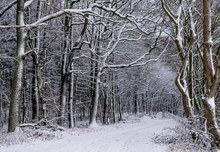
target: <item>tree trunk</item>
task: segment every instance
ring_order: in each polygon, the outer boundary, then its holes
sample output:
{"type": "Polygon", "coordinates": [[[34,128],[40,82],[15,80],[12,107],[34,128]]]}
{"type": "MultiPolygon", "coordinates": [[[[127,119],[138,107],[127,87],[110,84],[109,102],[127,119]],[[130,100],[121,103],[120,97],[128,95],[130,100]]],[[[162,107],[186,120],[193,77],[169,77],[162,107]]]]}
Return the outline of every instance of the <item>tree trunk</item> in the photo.
{"type": "Polygon", "coordinates": [[[138,93],[134,92],[134,98],[133,96],[134,100],[133,98],[134,102],[134,113],[137,114],[139,113],[138,108],[139,110],[138,105],[139,107],[138,103],[137,94],[138,93]]]}
{"type": "Polygon", "coordinates": [[[67,93],[66,89],[67,91],[67,79],[68,81],[67,76],[65,73],[62,77],[61,84],[61,95],[60,110],[60,118],[59,125],[63,126],[64,124],[65,115],[66,107],[67,93]]]}
{"type": "Polygon", "coordinates": [[[204,48],[203,52],[204,56],[203,61],[205,72],[206,79],[205,80],[205,93],[203,101],[204,108],[206,112],[206,117],[207,123],[206,123],[208,131],[212,136],[215,145],[219,148],[220,148],[220,132],[217,123],[216,119],[215,98],[218,82],[220,74],[220,48],[218,49],[217,54],[217,66],[215,71],[214,66],[212,58],[212,47],[211,26],[211,0],[203,0],[203,14],[204,18],[203,23],[203,30],[204,48]]]}
{"type": "Polygon", "coordinates": [[[37,61],[38,63],[37,59],[38,60],[36,56],[34,55],[32,56],[33,62],[33,73],[32,82],[33,86],[32,89],[32,120],[37,121],[38,121],[39,117],[39,98],[38,94],[39,96],[38,89],[38,80],[37,71],[38,65],[37,61]]]}
{"type": "Polygon", "coordinates": [[[146,101],[144,97],[144,93],[140,94],[142,95],[142,103],[143,113],[147,114],[146,113],[146,101]]]}
{"type": "Polygon", "coordinates": [[[121,121],[122,121],[122,108],[120,96],[118,98],[118,102],[119,106],[118,104],[119,108],[118,106],[119,110],[119,116],[118,120],[121,121]]]}
{"type": "MultiPolygon", "coordinates": [[[[69,119],[69,128],[73,128],[74,126],[74,118],[73,109],[73,105],[74,91],[74,74],[72,71],[70,81],[70,88],[69,103],[69,115],[68,113],[69,117],[68,115],[69,119]]],[[[73,62],[72,65],[71,69],[73,69],[73,62]]]]}
{"type": "Polygon", "coordinates": [[[103,124],[107,124],[106,118],[107,112],[108,103],[108,99],[107,88],[104,88],[103,90],[104,94],[103,92],[104,99],[103,112],[103,124]]]}
{"type": "Polygon", "coordinates": [[[25,121],[27,109],[27,98],[26,100],[27,97],[26,92],[27,86],[27,82],[24,80],[28,79],[26,77],[26,71],[24,68],[24,71],[23,76],[24,74],[23,79],[23,93],[22,91],[23,98],[21,107],[22,113],[21,117],[22,116],[20,121],[22,122],[20,123],[25,123],[26,119],[25,121]]]}
{"type": "Polygon", "coordinates": [[[2,129],[4,124],[3,115],[3,100],[2,102],[3,96],[3,95],[2,91],[3,93],[2,88],[0,88],[0,126],[2,129]]]}
{"type": "MultiPolygon", "coordinates": [[[[68,63],[70,60],[68,61],[68,56],[70,44],[69,42],[70,34],[70,24],[71,22],[69,17],[67,16],[65,16],[64,21],[64,48],[64,52],[62,56],[62,68],[61,73],[62,71],[61,78],[61,92],[60,111],[60,125],[62,126],[64,125],[64,121],[66,109],[67,97],[67,90],[68,72],[68,63]]],[[[69,1],[66,2],[64,1],[61,2],[61,7],[62,9],[66,7],[66,5],[68,9],[69,7],[69,1]]]]}
{"type": "MultiPolygon", "coordinates": [[[[112,84],[111,88],[112,94],[112,105],[111,103],[112,107],[111,106],[112,110],[111,108],[112,111],[113,123],[117,122],[116,121],[116,96],[115,98],[116,94],[115,89],[115,83],[114,85],[115,81],[115,76],[113,71],[111,71],[111,78],[112,84]]],[[[114,55],[113,58],[114,60],[114,55]]]]}
{"type": "MultiPolygon", "coordinates": [[[[38,88],[39,80],[39,75],[38,68],[39,70],[38,63],[38,58],[35,54],[33,55],[32,56],[33,62],[33,66],[32,89],[32,120],[36,122],[37,121],[39,120],[40,109],[39,102],[39,86],[38,88]]],[[[35,46],[36,50],[36,54],[39,54],[40,48],[40,31],[41,30],[37,29],[36,34],[35,46]]],[[[41,15],[42,1],[38,0],[37,9],[37,13],[36,17],[38,21],[41,17],[41,15]]]]}
{"type": "Polygon", "coordinates": [[[217,145],[217,147],[220,147],[220,132],[217,124],[216,117],[215,105],[215,101],[214,97],[210,98],[207,98],[203,99],[203,103],[205,111],[206,112],[205,115],[207,122],[206,121],[207,128],[207,130],[210,134],[211,132],[212,138],[213,140],[215,145],[217,145]]]}
{"type": "MultiPolygon", "coordinates": [[[[42,69],[40,69],[38,65],[37,68],[37,72],[36,70],[37,74],[37,80],[38,84],[37,84],[39,96],[39,118],[43,119],[42,118],[46,119],[47,115],[46,110],[47,112],[47,107],[45,98],[46,94],[45,92],[46,86],[45,86],[47,71],[47,67],[46,63],[42,69]]],[[[47,53],[47,49],[46,49],[47,47],[45,41],[46,41],[45,38],[46,34],[45,30],[42,32],[43,38],[42,42],[43,41],[42,49],[43,51],[44,49],[43,54],[44,59],[47,59],[48,58],[47,53]]],[[[38,39],[37,37],[37,45],[39,48],[40,41],[39,37],[38,39]]],[[[40,2],[42,2],[41,0],[40,2]]],[[[38,32],[40,32],[39,30],[38,32]]],[[[38,62],[38,59],[37,60],[38,62]]]]}
{"type": "Polygon", "coordinates": [[[193,112],[191,103],[189,94],[188,89],[188,87],[186,81],[186,74],[187,76],[186,70],[188,62],[188,57],[184,57],[186,58],[182,60],[181,67],[178,75],[175,82],[178,89],[181,94],[183,106],[185,113],[186,117],[188,118],[192,118],[193,116],[193,112]]]}
{"type": "MultiPolygon", "coordinates": [[[[25,44],[26,34],[27,34],[24,28],[16,28],[17,35],[17,39],[16,60],[15,70],[14,74],[12,87],[11,92],[11,98],[9,111],[9,115],[8,132],[14,132],[16,128],[18,125],[19,106],[21,95],[22,82],[23,78],[24,62],[24,56],[23,56],[25,52],[25,44]]],[[[16,21],[16,25],[22,26],[25,25],[24,22],[24,0],[19,0],[17,3],[17,10],[16,21]]]]}
{"type": "MultiPolygon", "coordinates": [[[[99,97],[99,86],[101,74],[100,69],[98,69],[97,73],[97,77],[95,81],[95,87],[94,102],[92,108],[93,106],[92,110],[90,122],[89,126],[92,127],[96,127],[98,126],[96,120],[98,107],[99,97]]],[[[99,68],[98,66],[97,68],[99,68]]]]}

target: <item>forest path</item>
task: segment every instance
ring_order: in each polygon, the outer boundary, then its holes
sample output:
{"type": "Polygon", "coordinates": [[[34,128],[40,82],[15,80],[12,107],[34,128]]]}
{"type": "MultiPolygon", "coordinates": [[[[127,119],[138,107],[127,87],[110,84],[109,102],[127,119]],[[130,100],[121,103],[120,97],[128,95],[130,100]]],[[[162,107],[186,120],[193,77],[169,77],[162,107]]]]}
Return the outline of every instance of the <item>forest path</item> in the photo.
{"type": "Polygon", "coordinates": [[[140,119],[136,119],[135,117],[131,118],[128,122],[107,126],[101,126],[97,128],[91,129],[77,129],[71,132],[67,132],[64,134],[62,139],[57,139],[49,141],[37,141],[30,143],[18,145],[15,145],[7,147],[0,147],[0,152],[147,152],[145,151],[154,152],[168,152],[168,145],[163,145],[155,144],[152,140],[155,134],[159,134],[168,127],[175,127],[176,123],[173,119],[152,119],[145,116],[140,119]]]}

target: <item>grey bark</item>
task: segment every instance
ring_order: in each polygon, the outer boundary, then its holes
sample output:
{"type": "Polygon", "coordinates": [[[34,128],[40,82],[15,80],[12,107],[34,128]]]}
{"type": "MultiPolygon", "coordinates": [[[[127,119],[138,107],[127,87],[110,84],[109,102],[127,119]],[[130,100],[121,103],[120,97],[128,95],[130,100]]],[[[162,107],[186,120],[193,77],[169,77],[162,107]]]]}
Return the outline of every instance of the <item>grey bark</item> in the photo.
{"type": "Polygon", "coordinates": [[[205,70],[204,73],[206,77],[205,82],[205,95],[203,101],[204,108],[206,112],[206,116],[207,124],[206,122],[207,128],[208,130],[211,135],[215,145],[219,148],[220,148],[220,131],[218,127],[216,118],[215,99],[216,91],[220,74],[220,48],[218,49],[217,54],[217,66],[215,70],[214,67],[212,57],[212,47],[211,26],[211,0],[203,0],[203,14],[204,18],[203,23],[203,30],[204,48],[203,53],[204,55],[203,62],[205,70]]]}
{"type": "MultiPolygon", "coordinates": [[[[26,34],[27,34],[24,28],[16,28],[17,40],[16,56],[17,58],[15,65],[15,70],[14,74],[12,87],[11,92],[11,97],[10,104],[9,115],[8,132],[14,132],[17,126],[18,126],[19,106],[21,95],[22,82],[23,78],[24,62],[25,44],[26,34]]],[[[17,2],[17,6],[16,23],[18,25],[24,25],[24,0],[20,0],[17,2]]]]}

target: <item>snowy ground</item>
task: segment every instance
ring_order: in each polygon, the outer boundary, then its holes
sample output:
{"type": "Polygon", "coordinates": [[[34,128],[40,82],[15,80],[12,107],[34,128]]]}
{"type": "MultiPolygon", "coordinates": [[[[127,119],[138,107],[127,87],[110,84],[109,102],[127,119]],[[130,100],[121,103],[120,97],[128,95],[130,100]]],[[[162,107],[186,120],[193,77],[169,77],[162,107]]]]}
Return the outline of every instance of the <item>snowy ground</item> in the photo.
{"type": "Polygon", "coordinates": [[[56,139],[48,141],[36,141],[28,143],[19,144],[8,146],[0,146],[0,152],[148,152],[168,152],[169,150],[168,145],[155,144],[152,139],[155,134],[159,134],[168,127],[175,127],[176,123],[174,119],[159,119],[161,118],[153,119],[145,116],[140,119],[134,118],[127,122],[113,125],[105,126],[101,126],[97,128],[91,129],[85,128],[77,129],[70,131],[63,132],[63,137],[60,139],[56,139]]]}

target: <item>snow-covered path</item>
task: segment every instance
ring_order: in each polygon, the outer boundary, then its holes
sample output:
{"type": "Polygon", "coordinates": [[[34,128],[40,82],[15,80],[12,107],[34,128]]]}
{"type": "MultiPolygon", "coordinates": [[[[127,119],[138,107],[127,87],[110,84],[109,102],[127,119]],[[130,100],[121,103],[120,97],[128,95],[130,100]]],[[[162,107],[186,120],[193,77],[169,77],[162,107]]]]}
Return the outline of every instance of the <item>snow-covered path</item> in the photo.
{"type": "Polygon", "coordinates": [[[147,152],[145,151],[154,152],[166,152],[169,148],[165,145],[159,145],[152,142],[152,137],[154,137],[154,134],[159,134],[164,129],[168,127],[173,127],[177,124],[174,120],[170,119],[152,119],[148,117],[141,117],[140,122],[119,124],[108,126],[102,126],[98,128],[94,129],[78,129],[72,132],[65,133],[62,139],[58,139],[49,141],[37,141],[32,143],[28,143],[20,145],[15,145],[7,147],[0,147],[0,152],[147,152]]]}

